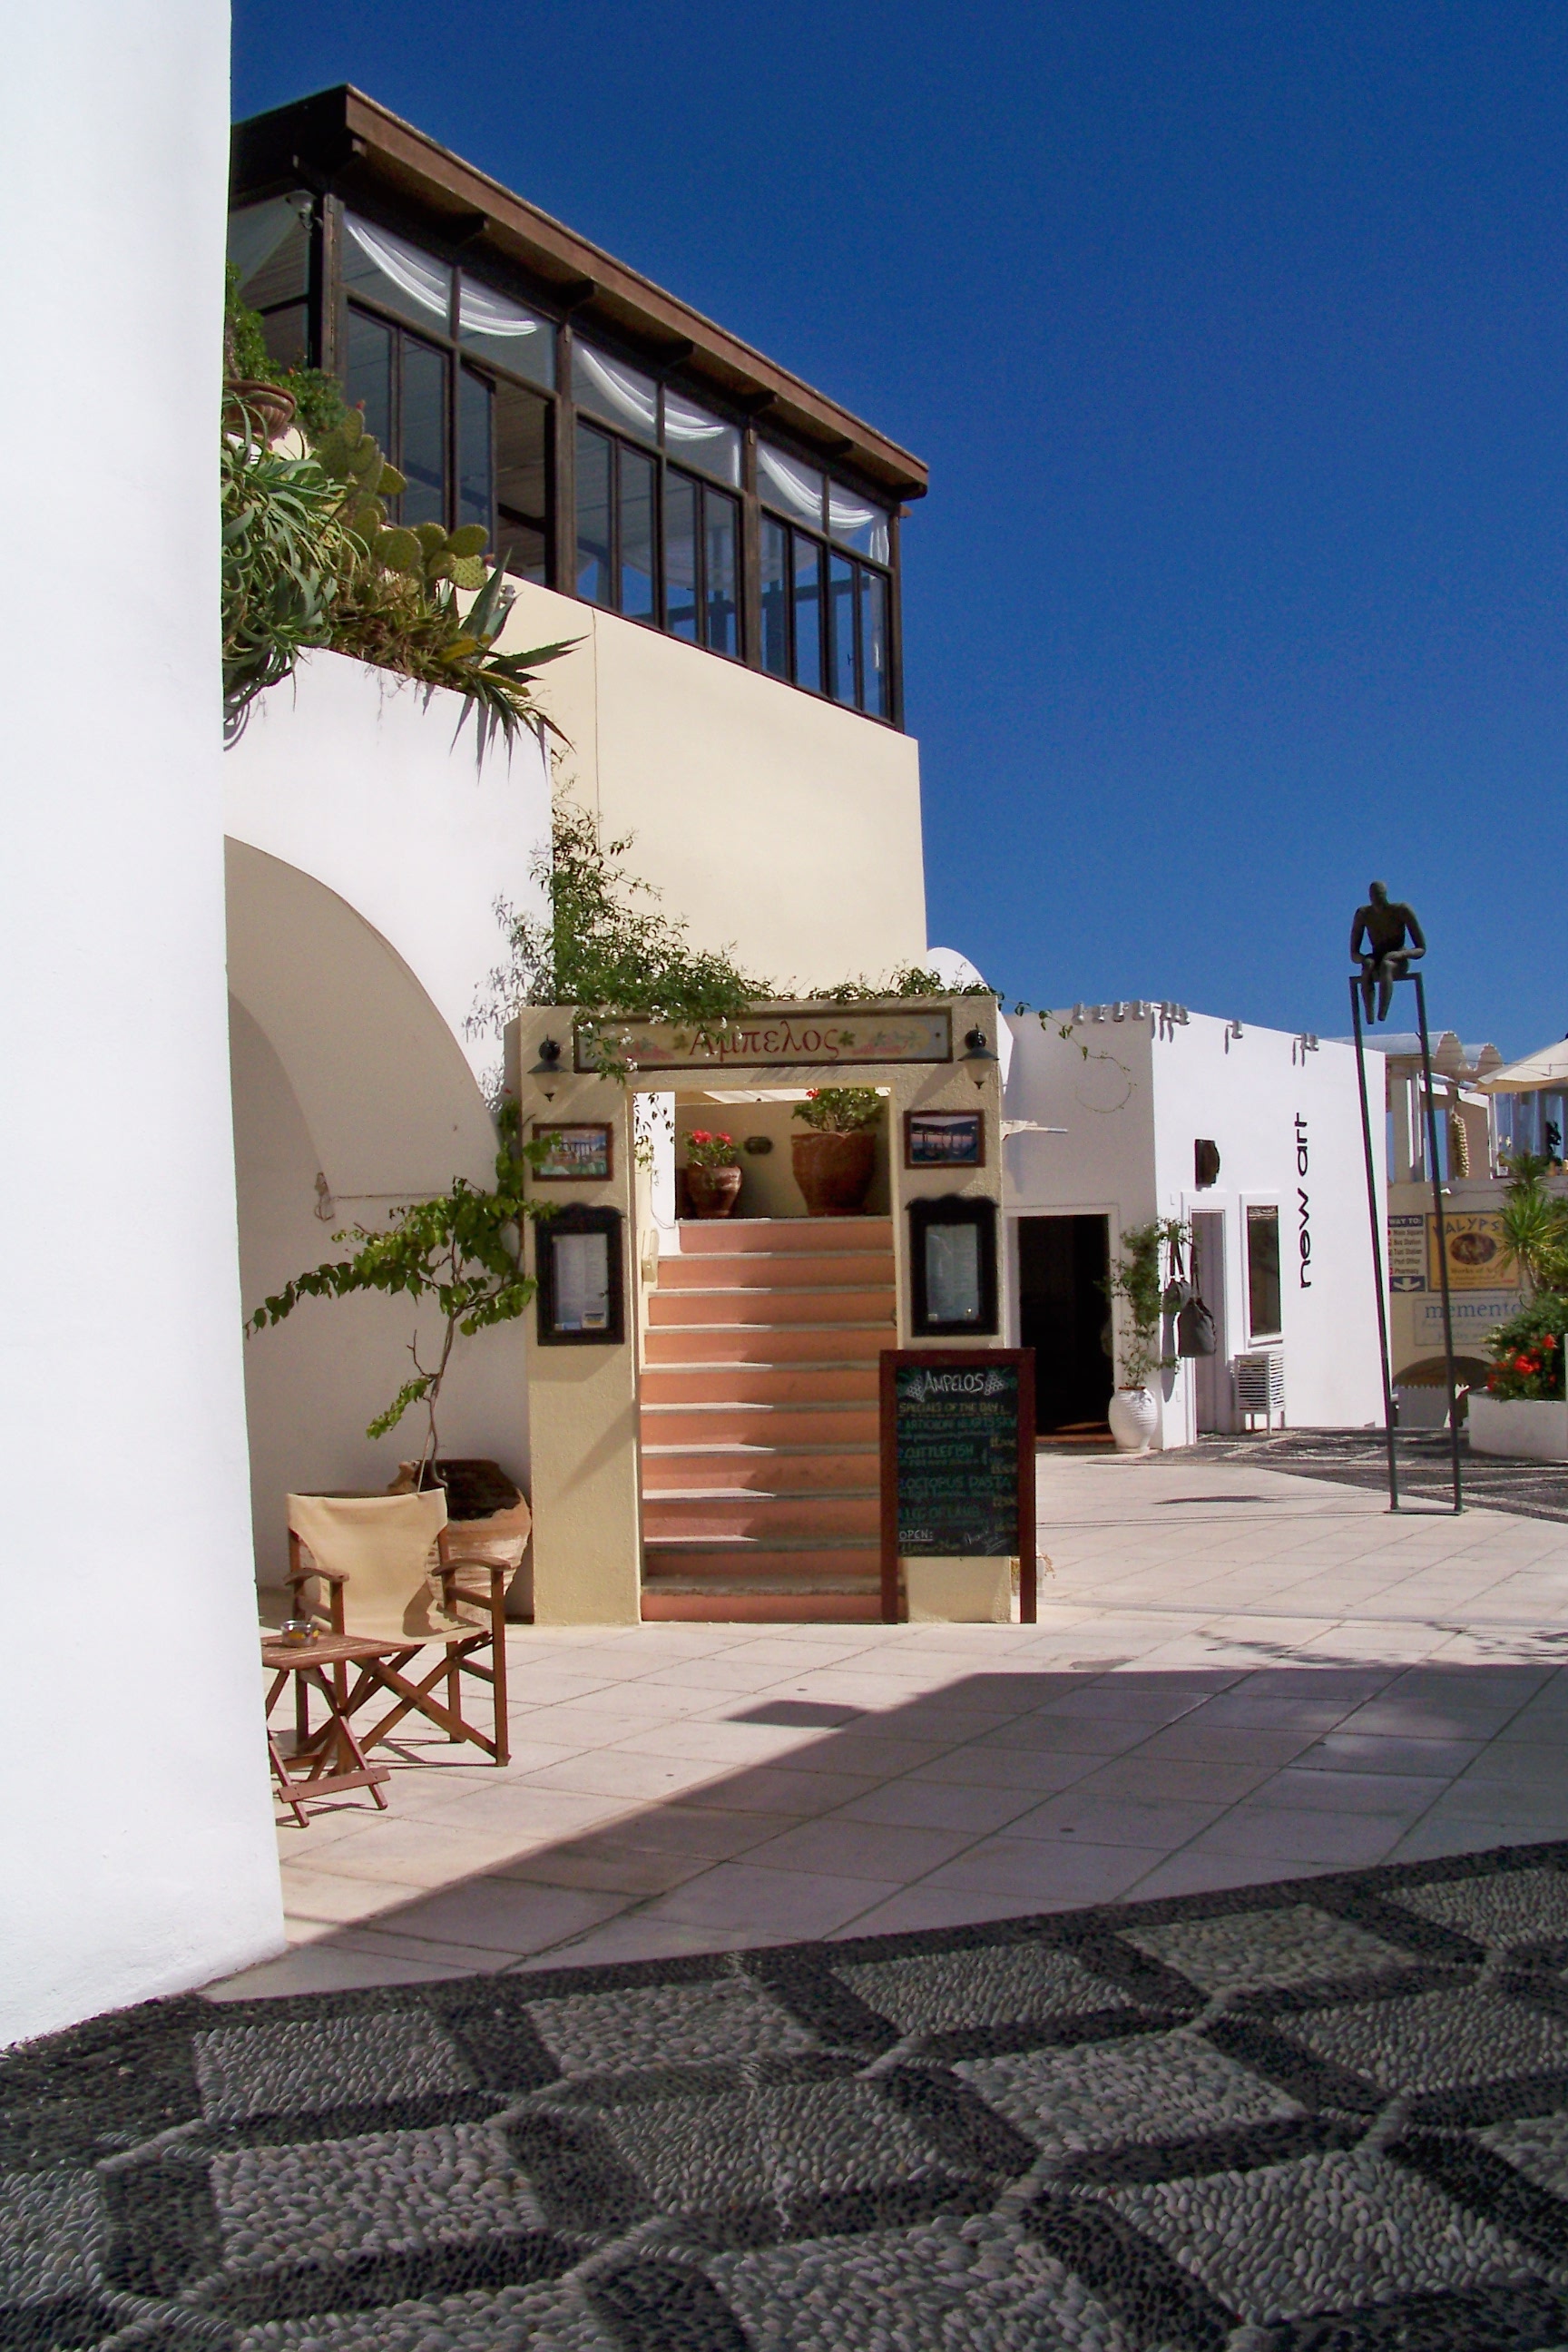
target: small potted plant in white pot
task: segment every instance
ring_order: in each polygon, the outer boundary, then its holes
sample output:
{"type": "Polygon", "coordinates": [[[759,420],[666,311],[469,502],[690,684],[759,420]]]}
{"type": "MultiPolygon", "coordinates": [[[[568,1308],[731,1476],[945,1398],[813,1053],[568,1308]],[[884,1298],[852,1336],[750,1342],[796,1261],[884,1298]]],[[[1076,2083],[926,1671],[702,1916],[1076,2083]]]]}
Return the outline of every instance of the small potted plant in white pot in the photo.
{"type": "Polygon", "coordinates": [[[1174,1257],[1186,1239],[1186,1228],[1179,1220],[1164,1219],[1130,1229],[1121,1235],[1117,1262],[1105,1286],[1107,1295],[1125,1310],[1117,1349],[1119,1377],[1108,1408],[1108,1422],[1117,1450],[1129,1454],[1148,1450],[1159,1425],[1159,1405],[1149,1383],[1155,1371],[1167,1369],[1176,1360],[1161,1353],[1161,1328],[1163,1309],[1162,1258],[1167,1251],[1174,1257]]]}
{"type": "Polygon", "coordinates": [[[696,1129],[688,1132],[686,1169],[688,1197],[694,1218],[716,1218],[732,1214],[742,1188],[742,1171],[738,1150],[730,1134],[696,1129]]]}
{"type": "Polygon", "coordinates": [[[794,1175],[812,1216],[843,1216],[861,1213],[876,1165],[876,1127],[882,1111],[882,1097],[873,1087],[815,1087],[792,1113],[809,1131],[791,1138],[794,1175]]]}

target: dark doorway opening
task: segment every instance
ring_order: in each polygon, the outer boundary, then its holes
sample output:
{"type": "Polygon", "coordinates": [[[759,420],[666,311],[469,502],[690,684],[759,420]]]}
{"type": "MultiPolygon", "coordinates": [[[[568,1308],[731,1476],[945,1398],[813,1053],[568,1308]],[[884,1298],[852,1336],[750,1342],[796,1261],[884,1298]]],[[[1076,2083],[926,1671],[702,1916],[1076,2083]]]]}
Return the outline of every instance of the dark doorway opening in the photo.
{"type": "Polygon", "coordinates": [[[1036,1352],[1037,1428],[1040,1434],[1092,1438],[1104,1433],[1113,1385],[1113,1363],[1108,1347],[1111,1314],[1104,1287],[1109,1273],[1109,1220],[1103,1213],[1020,1217],[1018,1226],[1021,1344],[1036,1352]]]}

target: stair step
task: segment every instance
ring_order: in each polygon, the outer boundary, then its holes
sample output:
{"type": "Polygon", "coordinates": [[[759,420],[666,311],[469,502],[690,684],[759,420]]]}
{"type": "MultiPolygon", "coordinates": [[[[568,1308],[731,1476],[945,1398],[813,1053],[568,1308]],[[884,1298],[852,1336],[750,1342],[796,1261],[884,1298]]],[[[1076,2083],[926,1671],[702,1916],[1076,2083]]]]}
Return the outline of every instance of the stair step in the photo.
{"type": "Polygon", "coordinates": [[[734,1407],[738,1411],[821,1409],[863,1410],[874,1406],[879,1388],[875,1356],[867,1362],[713,1362],[647,1365],[644,1370],[642,1392],[646,1411],[734,1407]]]}
{"type": "Polygon", "coordinates": [[[816,1284],[769,1287],[655,1289],[647,1300],[651,1328],[668,1328],[679,1326],[783,1326],[816,1322],[835,1323],[879,1321],[890,1329],[894,1320],[892,1287],[816,1284]]]}
{"type": "Polygon", "coordinates": [[[723,1494],[732,1492],[837,1495],[864,1491],[868,1479],[876,1476],[878,1448],[875,1444],[847,1447],[786,1446],[771,1444],[702,1444],[646,1446],[643,1452],[643,1494],[723,1494]]]}
{"type": "Polygon", "coordinates": [[[828,1285],[892,1287],[894,1265],[891,1251],[840,1250],[822,1253],[787,1251],[663,1255],[658,1262],[657,1288],[662,1292],[697,1288],[788,1288],[828,1285]]]}
{"type": "Polygon", "coordinates": [[[891,1249],[892,1222],[888,1216],[858,1216],[839,1218],[683,1220],[679,1224],[680,1255],[731,1255],[741,1252],[821,1251],[839,1249],[891,1249]]]}
{"type": "Polygon", "coordinates": [[[675,1622],[706,1623],[783,1623],[875,1622],[881,1621],[880,1590],[852,1592],[696,1591],[668,1591],[645,1585],[640,1602],[643,1622],[675,1622]]]}
{"type": "Polygon", "coordinates": [[[645,1342],[648,1366],[745,1365],[802,1363],[820,1368],[830,1362],[854,1362],[869,1366],[874,1381],[879,1352],[892,1344],[892,1326],[887,1322],[852,1322],[833,1325],[813,1324],[766,1327],[721,1324],[648,1328],[645,1342]]]}
{"type": "Polygon", "coordinates": [[[879,1499],[876,1487],[817,1492],[767,1488],[686,1488],[646,1491],[642,1508],[646,1540],[673,1542],[706,1538],[732,1538],[795,1534],[812,1536],[819,1545],[831,1546],[843,1537],[877,1534],[879,1525],[879,1499]]]}
{"type": "Polygon", "coordinates": [[[643,1404],[640,1420],[645,1453],[658,1447],[736,1444],[776,1447],[793,1445],[835,1449],[878,1443],[879,1421],[875,1402],[747,1402],[727,1394],[717,1401],[678,1401],[643,1404]]]}

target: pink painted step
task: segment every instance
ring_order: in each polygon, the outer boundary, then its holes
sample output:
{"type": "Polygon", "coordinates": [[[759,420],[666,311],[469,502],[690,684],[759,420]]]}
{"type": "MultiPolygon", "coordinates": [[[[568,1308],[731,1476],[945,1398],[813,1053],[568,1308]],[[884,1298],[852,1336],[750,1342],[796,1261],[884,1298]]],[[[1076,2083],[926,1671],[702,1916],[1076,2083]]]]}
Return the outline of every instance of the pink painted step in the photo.
{"type": "Polygon", "coordinates": [[[732,1443],[784,1446],[828,1447],[876,1444],[879,1423],[874,1402],[845,1403],[814,1401],[797,1404],[747,1402],[727,1397],[720,1402],[644,1402],[641,1416],[641,1437],[645,1447],[712,1445],[732,1443]]]}
{"type": "Polygon", "coordinates": [[[886,1251],[891,1248],[891,1219],[868,1216],[848,1218],[684,1220],[679,1226],[680,1254],[731,1254],[739,1252],[816,1252],[865,1249],[886,1251]]]}
{"type": "Polygon", "coordinates": [[[644,1622],[681,1622],[709,1623],[803,1623],[879,1622],[881,1613],[879,1590],[841,1593],[791,1593],[740,1588],[715,1594],[667,1591],[656,1581],[644,1583],[641,1612],[644,1622]]]}
{"type": "Polygon", "coordinates": [[[864,1490],[879,1475],[876,1445],[842,1449],[729,1444],[645,1447],[643,1457],[644,1498],[656,1494],[702,1489],[721,1493],[737,1489],[775,1494],[834,1494],[864,1490]]]}
{"type": "Polygon", "coordinates": [[[809,1537],[818,1544],[830,1544],[836,1537],[876,1535],[879,1524],[878,1494],[874,1486],[869,1490],[814,1493],[738,1490],[647,1491],[643,1500],[643,1523],[646,1542],[798,1535],[809,1537]]]}
{"type": "Polygon", "coordinates": [[[820,1255],[799,1251],[664,1255],[658,1261],[657,1290],[660,1295],[686,1289],[735,1288],[740,1289],[828,1286],[891,1288],[895,1276],[891,1251],[841,1251],[820,1255]]]}
{"type": "Polygon", "coordinates": [[[722,1325],[650,1328],[645,1339],[648,1365],[758,1364],[844,1360],[875,1364],[879,1349],[891,1344],[889,1325],[880,1322],[851,1321],[837,1325],[763,1326],[722,1325]]]}
{"type": "Polygon", "coordinates": [[[646,1408],[688,1404],[749,1409],[766,1404],[779,1409],[816,1404],[876,1404],[878,1375],[874,1354],[864,1362],[801,1363],[784,1362],[650,1364],[645,1367],[641,1391],[646,1408]]]}
{"type": "Polygon", "coordinates": [[[783,1326],[805,1323],[884,1322],[890,1331],[894,1321],[891,1288],[824,1286],[742,1289],[738,1288],[652,1292],[648,1304],[650,1328],[666,1329],[678,1326],[783,1326]]]}

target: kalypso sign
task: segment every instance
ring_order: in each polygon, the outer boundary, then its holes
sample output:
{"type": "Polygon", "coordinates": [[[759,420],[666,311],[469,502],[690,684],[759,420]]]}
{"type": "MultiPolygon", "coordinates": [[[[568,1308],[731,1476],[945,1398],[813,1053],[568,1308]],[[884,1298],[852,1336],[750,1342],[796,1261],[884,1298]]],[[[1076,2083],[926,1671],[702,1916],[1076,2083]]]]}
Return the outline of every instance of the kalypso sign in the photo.
{"type": "Polygon", "coordinates": [[[953,1059],[951,1009],[895,1006],[792,1006],[741,1015],[705,1036],[688,1027],[638,1021],[584,1021],[574,1030],[575,1069],[581,1074],[597,1071],[606,1059],[639,1069],[735,1069],[798,1066],[845,1066],[902,1063],[947,1063],[953,1059]]]}

